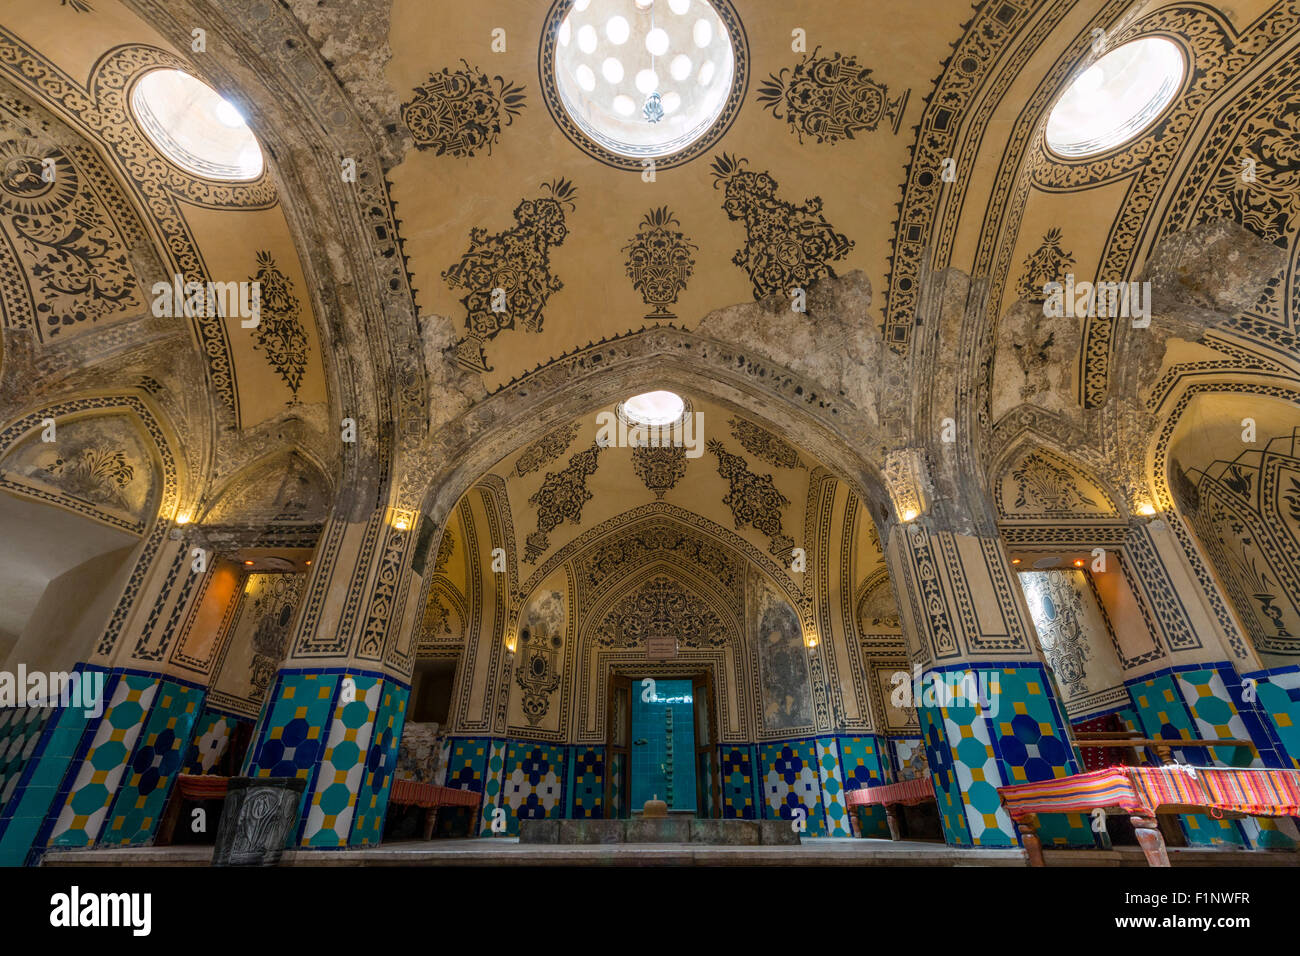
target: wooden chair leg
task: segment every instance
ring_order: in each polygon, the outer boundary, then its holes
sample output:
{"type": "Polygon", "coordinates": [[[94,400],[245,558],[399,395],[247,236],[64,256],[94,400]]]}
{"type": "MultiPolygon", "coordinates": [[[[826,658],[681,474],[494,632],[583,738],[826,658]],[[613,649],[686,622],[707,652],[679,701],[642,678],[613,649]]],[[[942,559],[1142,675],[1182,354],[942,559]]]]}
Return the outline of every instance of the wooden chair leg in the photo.
{"type": "Polygon", "coordinates": [[[184,800],[177,785],[170,796],[154,842],[154,846],[171,846],[174,839],[175,829],[180,817],[184,800]]]}
{"type": "Polygon", "coordinates": [[[901,833],[898,812],[898,806],[895,804],[885,804],[885,811],[891,840],[898,841],[901,839],[901,833]]]}
{"type": "Polygon", "coordinates": [[[1030,867],[1045,867],[1045,861],[1042,852],[1041,841],[1036,832],[1039,824],[1039,820],[1036,815],[1029,815],[1017,821],[1017,826],[1028,857],[1030,867]]]}
{"type": "Polygon", "coordinates": [[[1130,816],[1130,821],[1134,827],[1136,836],[1149,865],[1153,867],[1170,867],[1166,844],[1155,817],[1140,816],[1135,814],[1130,816]]]}
{"type": "Polygon", "coordinates": [[[431,839],[436,825],[437,815],[437,807],[429,807],[424,810],[424,815],[422,837],[423,841],[431,839]]]}

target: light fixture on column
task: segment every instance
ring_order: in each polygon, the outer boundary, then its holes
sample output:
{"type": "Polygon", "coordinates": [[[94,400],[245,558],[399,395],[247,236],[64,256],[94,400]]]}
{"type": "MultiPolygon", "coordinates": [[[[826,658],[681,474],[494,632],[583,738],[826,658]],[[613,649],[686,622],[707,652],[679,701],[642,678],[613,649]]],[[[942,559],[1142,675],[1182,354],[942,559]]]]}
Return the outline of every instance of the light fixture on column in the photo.
{"type": "Polygon", "coordinates": [[[818,644],[818,638],[815,631],[810,630],[805,632],[805,646],[810,649],[815,649],[818,644]]]}
{"type": "Polygon", "coordinates": [[[909,508],[903,512],[902,518],[903,522],[910,522],[914,520],[919,516],[919,512],[915,509],[911,509],[909,508]]]}
{"type": "Polygon", "coordinates": [[[1137,506],[1137,513],[1142,516],[1149,517],[1156,515],[1156,508],[1149,502],[1143,502],[1137,506]]]}
{"type": "Polygon", "coordinates": [[[509,653],[513,655],[517,649],[517,634],[512,630],[507,635],[505,646],[509,653]]]}
{"type": "Polygon", "coordinates": [[[187,525],[191,520],[191,515],[187,512],[179,513],[175,518],[175,523],[178,525],[187,525]]]}

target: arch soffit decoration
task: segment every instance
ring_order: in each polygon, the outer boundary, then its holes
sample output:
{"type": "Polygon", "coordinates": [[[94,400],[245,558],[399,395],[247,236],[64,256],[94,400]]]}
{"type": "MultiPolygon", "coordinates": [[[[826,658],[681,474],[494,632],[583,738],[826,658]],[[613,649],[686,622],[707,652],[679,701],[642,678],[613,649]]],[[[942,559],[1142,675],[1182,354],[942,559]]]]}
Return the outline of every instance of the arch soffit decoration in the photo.
{"type": "Polygon", "coordinates": [[[1099,476],[1096,469],[1084,463],[1047,436],[1029,427],[1000,451],[989,470],[989,485],[999,522],[1028,520],[1051,521],[1065,520],[1113,523],[1125,523],[1129,516],[1124,497],[1106,480],[1099,476]],[[1091,485],[1093,490],[1104,496],[1103,500],[1095,502],[1090,510],[1066,513],[1064,509],[1049,509],[1043,512],[1018,514],[1012,503],[1006,501],[1002,489],[1003,483],[1011,469],[1035,455],[1051,466],[1066,471],[1076,485],[1091,485]]]}
{"type": "MultiPolygon", "coordinates": [[[[753,567],[773,582],[807,624],[810,620],[811,606],[807,595],[773,559],[733,532],[694,513],[665,502],[652,502],[609,519],[579,535],[546,560],[520,587],[515,605],[516,616],[527,605],[534,592],[559,568],[574,565],[598,549],[639,533],[642,529],[656,525],[669,525],[685,534],[718,545],[736,559],[741,568],[753,567]]],[[[645,567],[664,561],[663,551],[647,551],[601,585],[594,596],[593,606],[630,579],[640,580],[645,567]]],[[[719,597],[727,592],[722,581],[709,586],[719,597]]],[[[696,569],[693,564],[689,573],[696,578],[713,576],[696,569]]],[[[583,620],[590,619],[590,612],[585,612],[583,620]]]]}
{"type": "Polygon", "coordinates": [[[630,390],[643,391],[649,384],[704,398],[779,434],[802,436],[798,446],[822,463],[864,501],[873,503],[877,522],[889,499],[879,467],[856,448],[869,452],[884,445],[882,431],[860,411],[821,396],[819,385],[771,361],[734,345],[680,330],[661,328],[638,331],[565,357],[498,390],[443,427],[406,471],[401,497],[440,523],[457,500],[486,473],[536,439],[540,433],[626,398],[630,390]],[[497,442],[480,440],[485,432],[495,432],[497,442]]]}
{"type": "Polygon", "coordinates": [[[172,519],[182,501],[189,497],[191,482],[177,464],[185,460],[178,453],[177,437],[166,423],[166,419],[147,399],[135,394],[91,395],[52,403],[23,415],[0,430],[0,488],[85,516],[104,524],[142,536],[172,519]],[[47,419],[53,419],[56,429],[79,421],[114,416],[129,423],[150,457],[149,464],[160,479],[157,496],[150,513],[142,522],[129,522],[115,518],[79,498],[64,494],[41,494],[22,483],[13,481],[4,475],[4,463],[14,451],[31,439],[39,440],[47,419]]]}

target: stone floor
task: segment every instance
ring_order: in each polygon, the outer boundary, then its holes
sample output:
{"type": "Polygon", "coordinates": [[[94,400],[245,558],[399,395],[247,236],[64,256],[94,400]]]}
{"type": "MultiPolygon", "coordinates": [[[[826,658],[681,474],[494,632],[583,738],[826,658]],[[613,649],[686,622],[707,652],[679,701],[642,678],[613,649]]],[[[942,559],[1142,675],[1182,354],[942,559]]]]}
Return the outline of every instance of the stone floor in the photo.
{"type": "MultiPolygon", "coordinates": [[[[313,851],[285,851],[282,866],[585,866],[723,866],[727,865],[846,866],[1027,866],[1022,849],[962,849],[929,842],[806,837],[800,846],[708,846],[685,844],[522,845],[514,837],[397,842],[373,848],[335,852],[313,851]]],[[[211,847],[143,847],[52,851],[45,857],[44,866],[203,866],[211,859],[211,847]]],[[[1248,852],[1231,849],[1171,849],[1169,853],[1173,866],[1300,866],[1300,854],[1293,852],[1248,852]]],[[[1045,851],[1047,866],[1146,866],[1140,849],[1126,847],[1108,851],[1045,851]]]]}

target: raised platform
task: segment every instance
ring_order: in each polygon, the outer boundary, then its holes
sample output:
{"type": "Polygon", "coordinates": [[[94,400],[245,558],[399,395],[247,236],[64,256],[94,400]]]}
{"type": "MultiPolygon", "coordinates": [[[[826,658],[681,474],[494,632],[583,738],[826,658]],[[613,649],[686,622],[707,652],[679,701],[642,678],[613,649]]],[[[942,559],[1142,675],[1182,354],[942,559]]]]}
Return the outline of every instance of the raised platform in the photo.
{"type": "MultiPolygon", "coordinates": [[[[521,844],[517,838],[498,837],[389,843],[377,848],[335,851],[285,850],[280,866],[491,866],[794,866],[967,866],[1022,867],[1028,864],[1024,849],[962,849],[929,842],[842,838],[805,838],[799,846],[720,846],[680,844],[617,844],[571,845],[521,844]]],[[[207,866],[211,858],[211,847],[179,847],[53,850],[45,856],[45,866],[207,866]]],[[[1172,866],[1300,866],[1300,853],[1170,848],[1172,866]]],[[[1049,867],[1096,866],[1147,866],[1139,847],[1126,847],[1115,850],[1044,850],[1049,867]]]]}
{"type": "Polygon", "coordinates": [[[800,837],[787,820],[726,820],[671,817],[655,818],[571,820],[525,820],[520,823],[519,843],[529,845],[694,844],[733,846],[787,846],[800,844],[800,837]]]}

